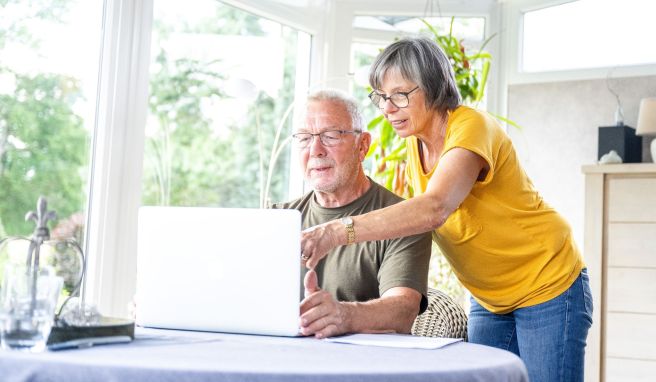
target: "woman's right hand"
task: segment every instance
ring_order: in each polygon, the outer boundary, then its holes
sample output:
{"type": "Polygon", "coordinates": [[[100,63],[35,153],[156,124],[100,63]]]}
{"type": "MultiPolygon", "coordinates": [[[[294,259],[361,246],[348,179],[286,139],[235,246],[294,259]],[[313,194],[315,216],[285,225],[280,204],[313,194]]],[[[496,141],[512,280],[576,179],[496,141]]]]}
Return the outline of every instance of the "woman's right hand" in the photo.
{"type": "Polygon", "coordinates": [[[309,228],[301,232],[301,251],[302,261],[307,268],[314,269],[323,258],[327,255],[329,251],[338,246],[344,244],[339,242],[338,235],[339,230],[343,230],[343,226],[337,219],[329,222],[309,228]]]}

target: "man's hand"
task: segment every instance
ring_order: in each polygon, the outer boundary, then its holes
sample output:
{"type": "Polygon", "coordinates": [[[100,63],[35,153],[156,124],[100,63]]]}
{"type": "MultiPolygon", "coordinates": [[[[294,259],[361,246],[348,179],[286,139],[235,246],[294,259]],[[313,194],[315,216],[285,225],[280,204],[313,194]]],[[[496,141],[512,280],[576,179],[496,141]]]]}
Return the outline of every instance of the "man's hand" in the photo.
{"type": "Polygon", "coordinates": [[[317,338],[324,338],[349,333],[409,333],[419,310],[421,294],[413,289],[405,287],[394,287],[387,290],[380,298],[364,302],[337,302],[329,292],[321,290],[318,285],[318,279],[315,270],[311,269],[307,273],[304,280],[305,297],[300,306],[300,332],[304,335],[313,335],[317,338]]]}
{"type": "Polygon", "coordinates": [[[349,311],[348,306],[337,301],[327,292],[319,289],[317,275],[314,270],[309,270],[304,278],[305,298],[301,303],[300,310],[301,314],[300,321],[301,333],[304,335],[313,335],[317,338],[324,338],[339,335],[349,331],[347,326],[349,311]]]}

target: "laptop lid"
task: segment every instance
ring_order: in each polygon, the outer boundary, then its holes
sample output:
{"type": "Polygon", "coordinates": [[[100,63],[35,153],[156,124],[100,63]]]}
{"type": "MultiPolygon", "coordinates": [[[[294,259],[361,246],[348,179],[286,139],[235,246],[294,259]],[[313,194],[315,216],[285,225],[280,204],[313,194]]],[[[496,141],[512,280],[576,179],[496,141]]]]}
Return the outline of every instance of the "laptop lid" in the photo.
{"type": "Polygon", "coordinates": [[[141,207],[139,211],[137,277],[137,324],[148,327],[287,336],[298,335],[299,323],[301,215],[297,210],[210,208],[206,207],[141,207]]]}

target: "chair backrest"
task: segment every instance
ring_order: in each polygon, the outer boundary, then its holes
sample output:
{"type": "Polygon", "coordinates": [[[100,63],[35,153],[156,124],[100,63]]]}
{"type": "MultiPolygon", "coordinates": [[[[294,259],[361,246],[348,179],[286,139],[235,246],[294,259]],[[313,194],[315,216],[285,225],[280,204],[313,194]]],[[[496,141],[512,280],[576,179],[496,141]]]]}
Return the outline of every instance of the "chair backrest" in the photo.
{"type": "Polygon", "coordinates": [[[432,337],[463,338],[467,341],[467,317],[463,308],[459,305],[450,297],[439,290],[428,288],[428,306],[425,312],[418,316],[415,321],[411,330],[412,335],[432,337]]]}

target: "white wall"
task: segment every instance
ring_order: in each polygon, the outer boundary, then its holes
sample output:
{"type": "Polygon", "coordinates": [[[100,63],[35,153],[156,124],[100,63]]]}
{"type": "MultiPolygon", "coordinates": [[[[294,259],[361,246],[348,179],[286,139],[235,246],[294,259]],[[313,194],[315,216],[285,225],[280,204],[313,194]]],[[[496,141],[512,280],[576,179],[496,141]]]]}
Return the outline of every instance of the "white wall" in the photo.
{"type": "MultiPolygon", "coordinates": [[[[614,125],[616,104],[615,97],[608,91],[605,79],[570,81],[533,84],[510,85],[508,89],[508,117],[522,126],[522,131],[509,127],[508,132],[513,140],[523,166],[546,201],[563,214],[573,227],[575,238],[581,250],[583,245],[584,181],[580,166],[595,163],[597,159],[598,127],[614,125]]],[[[612,88],[619,94],[623,106],[626,126],[636,127],[640,98],[656,95],[656,76],[611,79],[612,88]]],[[[650,160],[647,146],[647,139],[643,139],[643,161],[650,160]]]]}

